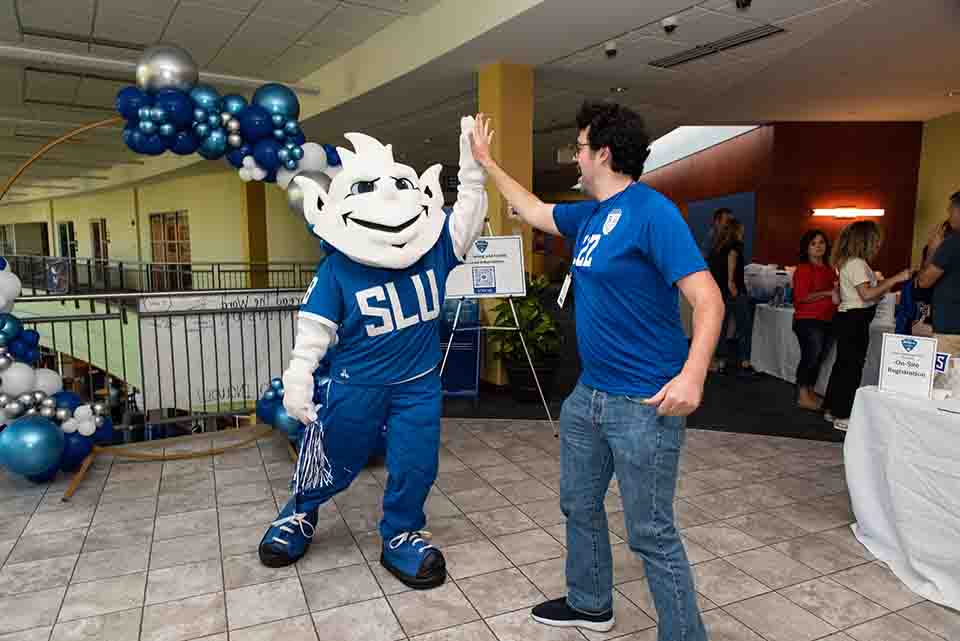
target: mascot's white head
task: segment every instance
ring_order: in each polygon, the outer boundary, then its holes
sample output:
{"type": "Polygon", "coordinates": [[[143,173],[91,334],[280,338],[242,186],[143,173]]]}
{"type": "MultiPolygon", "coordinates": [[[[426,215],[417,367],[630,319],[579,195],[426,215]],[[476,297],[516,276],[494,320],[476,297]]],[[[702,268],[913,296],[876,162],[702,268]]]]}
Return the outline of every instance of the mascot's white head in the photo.
{"type": "Polygon", "coordinates": [[[443,197],[439,181],[440,165],[431,166],[420,177],[411,167],[394,162],[392,147],[364,134],[352,133],[344,135],[353,145],[354,151],[337,148],[343,166],[331,181],[328,192],[310,176],[298,175],[292,179],[303,192],[303,213],[314,234],[354,261],[365,265],[394,269],[403,269],[414,264],[435,244],[442,230],[446,216],[442,209],[443,197]]]}

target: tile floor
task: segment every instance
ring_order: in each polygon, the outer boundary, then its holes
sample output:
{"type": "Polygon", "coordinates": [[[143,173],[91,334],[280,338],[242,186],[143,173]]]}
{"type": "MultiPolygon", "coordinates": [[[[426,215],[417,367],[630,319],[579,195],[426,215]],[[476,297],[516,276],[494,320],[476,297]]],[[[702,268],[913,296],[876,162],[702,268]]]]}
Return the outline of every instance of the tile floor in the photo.
{"type": "MultiPolygon", "coordinates": [[[[367,469],[352,487],[324,509],[314,546],[296,568],[270,569],[259,565],[255,550],[266,524],[286,498],[291,465],[283,442],[272,439],[216,457],[160,464],[99,461],[71,503],[59,501],[67,481],[39,487],[18,478],[0,477],[0,641],[308,641],[443,641],[656,640],[655,616],[641,564],[626,547],[621,503],[613,483],[607,504],[614,547],[617,627],[608,635],[538,626],[529,620],[529,606],[563,594],[564,520],[558,505],[558,444],[546,424],[533,421],[447,420],[439,476],[427,506],[429,526],[446,555],[451,579],[441,588],[424,592],[408,591],[380,568],[377,532],[384,468],[367,469]]],[[[712,641],[960,641],[960,614],[919,599],[856,542],[847,526],[852,520],[839,445],[762,436],[690,430],[675,509],[694,569],[701,604],[712,641]]],[[[216,436],[218,442],[236,437],[228,433],[216,436]]]]}

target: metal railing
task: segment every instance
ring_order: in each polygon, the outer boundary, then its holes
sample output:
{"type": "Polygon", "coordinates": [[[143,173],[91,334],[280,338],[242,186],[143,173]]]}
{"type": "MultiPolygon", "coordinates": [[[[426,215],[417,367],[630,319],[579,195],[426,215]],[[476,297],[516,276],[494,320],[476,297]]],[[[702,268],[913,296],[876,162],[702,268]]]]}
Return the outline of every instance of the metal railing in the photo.
{"type": "Polygon", "coordinates": [[[306,288],[315,274],[316,262],[280,262],[258,263],[230,262],[201,262],[177,263],[124,261],[27,255],[7,255],[11,270],[19,276],[24,287],[59,295],[70,294],[141,292],[147,293],[225,289],[284,288],[306,288]]]}
{"type": "Polygon", "coordinates": [[[295,335],[295,316],[303,292],[302,288],[263,288],[175,292],[48,295],[20,296],[14,311],[25,327],[39,331],[45,366],[58,370],[67,386],[85,399],[117,403],[115,395],[127,399],[127,411],[113,415],[118,427],[126,431],[169,429],[171,434],[208,429],[209,419],[249,414],[272,378],[280,375],[289,358],[295,335]]]}

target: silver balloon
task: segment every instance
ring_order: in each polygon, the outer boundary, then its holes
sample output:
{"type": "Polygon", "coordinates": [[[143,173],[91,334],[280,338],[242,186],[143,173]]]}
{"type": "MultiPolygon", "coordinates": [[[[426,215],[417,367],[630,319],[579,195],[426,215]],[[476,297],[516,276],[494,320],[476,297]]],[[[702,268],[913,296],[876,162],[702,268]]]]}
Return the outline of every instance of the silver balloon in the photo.
{"type": "Polygon", "coordinates": [[[239,121],[235,119],[231,117],[226,123],[226,127],[228,131],[233,132],[238,132],[240,129],[240,125],[239,121]]]}
{"type": "Polygon", "coordinates": [[[49,408],[56,409],[56,400],[52,398],[45,398],[41,403],[41,407],[45,408],[49,408]]]}
{"type": "Polygon", "coordinates": [[[2,355],[0,358],[0,371],[3,371],[7,369],[12,365],[14,361],[7,355],[2,355]]]}
{"type": "Polygon", "coordinates": [[[0,355],[4,355],[8,354],[8,348],[4,346],[0,346],[0,355]]]}
{"type": "Polygon", "coordinates": [[[4,406],[12,400],[10,396],[10,395],[4,393],[0,393],[0,407],[4,406]]]}
{"type": "Polygon", "coordinates": [[[179,47],[172,45],[159,44],[146,49],[137,64],[136,71],[137,86],[144,91],[156,92],[165,89],[173,89],[188,92],[195,86],[199,78],[198,67],[188,52],[179,47]]]}
{"type": "Polygon", "coordinates": [[[17,401],[11,401],[6,404],[3,410],[5,414],[9,418],[14,418],[18,417],[23,413],[25,409],[23,405],[17,401]]]}
{"type": "MultiPolygon", "coordinates": [[[[288,205],[292,211],[301,216],[304,216],[303,201],[303,193],[296,181],[291,181],[287,189],[288,205]]],[[[322,172],[311,172],[305,171],[297,174],[311,179],[321,186],[325,191],[329,189],[331,180],[329,176],[322,172]]]]}
{"type": "Polygon", "coordinates": [[[233,147],[238,148],[242,146],[243,142],[242,136],[237,133],[231,133],[228,137],[228,143],[233,147]]]}
{"type": "Polygon", "coordinates": [[[106,404],[99,402],[92,404],[92,410],[95,415],[99,416],[103,414],[106,410],[106,404]]]}
{"type": "Polygon", "coordinates": [[[53,419],[56,414],[56,408],[52,407],[42,407],[39,411],[40,416],[49,419],[53,419]]]}
{"type": "Polygon", "coordinates": [[[42,404],[47,398],[47,394],[42,391],[34,391],[33,396],[34,404],[42,404]]]}
{"type": "Polygon", "coordinates": [[[38,410],[33,407],[29,407],[24,413],[25,416],[31,416],[36,415],[38,414],[38,410]]]}
{"type": "Polygon", "coordinates": [[[222,112],[221,115],[221,120],[222,124],[226,126],[232,119],[233,121],[233,116],[231,113],[227,112],[222,112]]]}
{"type": "Polygon", "coordinates": [[[31,407],[35,404],[34,398],[32,393],[25,393],[20,395],[17,399],[18,402],[26,408],[31,407]]]}
{"type": "Polygon", "coordinates": [[[99,428],[100,426],[101,428],[104,423],[105,419],[103,416],[96,416],[95,419],[95,426],[99,428]]]}
{"type": "Polygon", "coordinates": [[[56,420],[62,422],[68,420],[72,417],[72,412],[67,408],[60,408],[55,410],[55,416],[56,420]]]}

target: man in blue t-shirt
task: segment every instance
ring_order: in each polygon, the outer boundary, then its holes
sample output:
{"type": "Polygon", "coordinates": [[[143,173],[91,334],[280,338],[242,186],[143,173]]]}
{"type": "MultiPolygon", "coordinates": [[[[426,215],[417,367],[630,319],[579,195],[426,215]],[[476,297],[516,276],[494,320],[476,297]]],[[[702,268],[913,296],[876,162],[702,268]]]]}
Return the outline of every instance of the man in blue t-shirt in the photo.
{"type": "Polygon", "coordinates": [[[472,136],[473,154],[507,200],[530,226],[574,240],[572,275],[578,345],[583,369],[579,384],[564,404],[561,415],[561,507],[567,518],[566,596],[535,606],[532,618],[547,625],[580,627],[603,632],[613,628],[612,557],[603,497],[615,472],[625,512],[629,547],[643,558],[659,621],[659,640],[706,641],[685,549],[674,524],[673,501],[686,418],[701,402],[705,377],[719,334],[724,308],[720,293],[680,212],[665,196],[637,182],[650,144],[638,114],[613,103],[585,104],[578,112],[577,158],[583,189],[594,200],[562,205],[545,204],[505,173],[491,157],[489,120],[480,116],[472,136]],[[693,307],[694,336],[689,350],[680,322],[678,292],[682,292],[693,307]]]}

